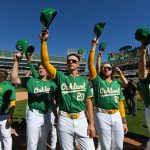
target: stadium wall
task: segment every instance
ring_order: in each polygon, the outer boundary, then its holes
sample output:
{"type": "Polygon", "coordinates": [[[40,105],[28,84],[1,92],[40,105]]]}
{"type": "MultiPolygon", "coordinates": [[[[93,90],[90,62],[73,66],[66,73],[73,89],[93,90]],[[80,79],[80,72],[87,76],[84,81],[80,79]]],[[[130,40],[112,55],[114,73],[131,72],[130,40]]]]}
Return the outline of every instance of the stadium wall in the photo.
{"type": "MultiPolygon", "coordinates": [[[[15,53],[17,53],[16,51],[2,50],[0,50],[0,68],[2,69],[6,69],[8,71],[9,75],[10,75],[14,60],[13,57],[15,53]]],[[[67,73],[67,68],[66,59],[65,57],[61,57],[51,56],[50,59],[51,61],[50,62],[59,70],[65,72],[63,73],[67,73]]],[[[21,76],[25,76],[25,75],[29,69],[27,62],[25,58],[26,57],[23,57],[20,62],[19,65],[19,75],[21,76]]],[[[81,75],[85,73],[86,67],[86,62],[84,58],[81,58],[81,62],[79,68],[79,72],[81,75]]],[[[33,54],[32,59],[32,61],[33,65],[37,65],[41,60],[40,59],[40,55],[36,54],[33,54]]]]}

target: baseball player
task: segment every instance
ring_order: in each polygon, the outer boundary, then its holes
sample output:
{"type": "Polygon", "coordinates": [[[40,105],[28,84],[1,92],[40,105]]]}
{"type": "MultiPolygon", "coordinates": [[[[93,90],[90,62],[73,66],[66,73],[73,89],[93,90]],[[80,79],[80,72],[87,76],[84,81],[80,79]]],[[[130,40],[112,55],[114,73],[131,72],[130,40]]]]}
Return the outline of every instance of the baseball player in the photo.
{"type": "MultiPolygon", "coordinates": [[[[51,144],[49,145],[51,145],[51,149],[54,150],[52,149],[56,149],[57,139],[57,132],[55,122],[55,116],[53,112],[51,110],[51,139],[50,140],[51,144]]],[[[39,77],[39,75],[35,67],[32,63],[32,61],[31,63],[32,57],[30,55],[26,54],[26,58],[28,63],[28,65],[30,69],[30,70],[28,73],[27,71],[26,78],[28,74],[29,77],[30,73],[31,73],[33,77],[39,77]]],[[[28,109],[28,104],[27,106],[27,111],[28,109]]],[[[55,100],[54,103],[56,103],[55,100]]],[[[49,78],[48,76],[47,78],[49,78]]]]}
{"type": "MultiPolygon", "coordinates": [[[[146,68],[147,62],[146,64],[147,56],[148,47],[143,44],[142,43],[141,49],[141,56],[139,62],[139,67],[138,65],[139,71],[139,75],[140,89],[144,98],[145,110],[145,116],[149,132],[150,132],[150,74],[148,74],[148,72],[146,68]]],[[[147,146],[146,150],[150,150],[150,138],[148,142],[147,141],[147,146]]]]}
{"type": "Polygon", "coordinates": [[[124,97],[122,93],[120,85],[117,81],[113,79],[112,68],[110,64],[109,63],[105,63],[101,65],[100,75],[97,74],[96,69],[94,65],[94,61],[96,45],[98,44],[98,40],[99,39],[95,38],[92,41],[92,47],[89,55],[88,64],[90,78],[92,81],[94,93],[94,97],[95,105],[94,109],[95,109],[94,115],[95,121],[95,125],[100,139],[99,139],[101,147],[102,150],[121,150],[123,149],[123,145],[124,133],[127,133],[128,130],[125,117],[125,113],[123,101],[124,97]]]}
{"type": "Polygon", "coordinates": [[[8,150],[12,150],[12,143],[11,130],[11,126],[13,122],[13,115],[15,107],[15,102],[16,96],[15,87],[8,81],[6,81],[8,74],[6,70],[0,70],[0,150],[2,150],[3,145],[4,143],[4,149],[8,150]]]}
{"type": "Polygon", "coordinates": [[[88,150],[95,150],[94,145],[93,138],[95,135],[94,121],[93,114],[93,108],[91,99],[92,95],[90,88],[89,83],[86,77],[83,77],[79,75],[77,70],[79,66],[80,57],[79,56],[75,54],[71,54],[67,56],[67,61],[68,75],[66,75],[62,72],[57,70],[56,69],[53,65],[49,63],[49,57],[47,49],[48,30],[44,31],[42,31],[40,35],[41,39],[41,59],[44,65],[51,77],[53,79],[57,86],[58,90],[58,104],[59,108],[58,117],[58,121],[57,126],[60,144],[61,149],[64,150],[72,150],[74,149],[73,144],[75,138],[79,144],[81,149],[88,150]],[[85,114],[85,110],[87,110],[87,113],[89,121],[88,123],[85,114]]]}
{"type": "Polygon", "coordinates": [[[39,77],[27,77],[19,78],[18,73],[18,64],[21,57],[21,53],[17,53],[19,54],[14,55],[14,63],[11,75],[11,80],[13,83],[21,85],[27,89],[28,93],[28,103],[27,122],[27,150],[36,150],[37,148],[41,150],[46,150],[46,146],[47,138],[49,132],[50,126],[50,109],[52,105],[54,95],[56,86],[51,80],[47,80],[47,73],[42,64],[42,63],[39,64],[38,69],[39,77]]]}

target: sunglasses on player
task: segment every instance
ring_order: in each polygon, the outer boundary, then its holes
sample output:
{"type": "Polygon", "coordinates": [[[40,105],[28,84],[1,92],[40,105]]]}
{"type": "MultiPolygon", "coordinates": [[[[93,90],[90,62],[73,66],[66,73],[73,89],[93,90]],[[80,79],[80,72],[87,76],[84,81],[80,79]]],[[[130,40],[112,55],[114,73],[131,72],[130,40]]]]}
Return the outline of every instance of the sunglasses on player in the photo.
{"type": "Polygon", "coordinates": [[[69,64],[74,63],[78,63],[78,61],[73,59],[69,59],[68,61],[67,59],[67,63],[71,63],[69,64]]]}
{"type": "Polygon", "coordinates": [[[111,67],[104,67],[104,70],[108,69],[106,70],[111,71],[112,71],[113,68],[111,67]]]}

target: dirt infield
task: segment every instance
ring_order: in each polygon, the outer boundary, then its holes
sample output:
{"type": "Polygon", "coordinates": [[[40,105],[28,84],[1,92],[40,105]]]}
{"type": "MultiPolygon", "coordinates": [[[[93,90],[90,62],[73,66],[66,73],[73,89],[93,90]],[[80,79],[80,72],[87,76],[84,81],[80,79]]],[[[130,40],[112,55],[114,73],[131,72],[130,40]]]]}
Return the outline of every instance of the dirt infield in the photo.
{"type": "MultiPolygon", "coordinates": [[[[23,125],[16,128],[13,131],[12,138],[13,136],[13,150],[26,150],[26,143],[25,124],[21,124],[23,125]]],[[[145,139],[141,138],[139,142],[139,138],[138,141],[135,136],[135,139],[125,138],[124,142],[124,146],[123,150],[145,150],[146,144],[146,143],[148,139],[145,139]]],[[[49,135],[47,143],[47,150],[50,150],[50,135],[49,135]]],[[[97,147],[97,145],[98,139],[96,138],[94,138],[95,147],[97,147]]],[[[60,150],[59,146],[59,142],[58,141],[56,150],[60,150]]],[[[81,150],[79,149],[74,149],[77,150],[81,150]]]]}
{"type": "Polygon", "coordinates": [[[17,92],[16,95],[16,101],[26,100],[28,97],[28,96],[27,92],[17,92]]]}

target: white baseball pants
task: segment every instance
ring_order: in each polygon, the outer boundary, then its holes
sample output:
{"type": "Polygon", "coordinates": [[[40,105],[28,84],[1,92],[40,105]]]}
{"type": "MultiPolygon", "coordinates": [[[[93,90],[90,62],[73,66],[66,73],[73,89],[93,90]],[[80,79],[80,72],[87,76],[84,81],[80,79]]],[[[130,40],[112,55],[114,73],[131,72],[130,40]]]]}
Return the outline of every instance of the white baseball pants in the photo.
{"type": "Polygon", "coordinates": [[[28,109],[27,118],[27,150],[37,150],[37,146],[39,150],[46,150],[47,146],[46,147],[47,138],[49,133],[50,127],[50,114],[49,110],[45,115],[43,114],[41,114],[35,110],[33,112],[29,110],[28,109]]]}
{"type": "Polygon", "coordinates": [[[61,150],[74,150],[74,147],[73,145],[75,138],[80,146],[80,150],[95,150],[94,141],[93,143],[93,138],[89,138],[89,136],[87,134],[87,128],[88,126],[87,119],[84,112],[82,112],[81,114],[80,112],[80,117],[76,119],[71,119],[67,117],[59,115],[58,120],[58,124],[57,126],[58,130],[58,134],[61,150]]]}
{"type": "Polygon", "coordinates": [[[55,117],[53,112],[51,112],[51,127],[52,125],[51,130],[51,148],[56,149],[57,139],[57,132],[55,124],[54,126],[55,121],[55,117]]]}
{"type": "Polygon", "coordinates": [[[3,146],[4,144],[4,148],[7,150],[12,150],[12,142],[11,131],[11,127],[7,128],[6,125],[8,115],[3,115],[1,116],[0,117],[0,150],[3,150],[3,146]]]}
{"type": "Polygon", "coordinates": [[[122,150],[123,148],[124,133],[122,121],[119,111],[113,114],[109,114],[99,111],[96,110],[94,113],[95,124],[97,132],[98,132],[99,138],[100,143],[101,147],[102,150],[122,150]]]}

